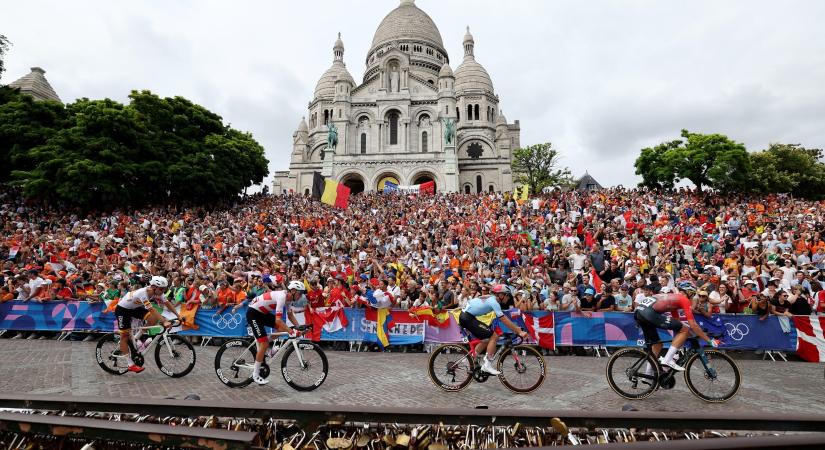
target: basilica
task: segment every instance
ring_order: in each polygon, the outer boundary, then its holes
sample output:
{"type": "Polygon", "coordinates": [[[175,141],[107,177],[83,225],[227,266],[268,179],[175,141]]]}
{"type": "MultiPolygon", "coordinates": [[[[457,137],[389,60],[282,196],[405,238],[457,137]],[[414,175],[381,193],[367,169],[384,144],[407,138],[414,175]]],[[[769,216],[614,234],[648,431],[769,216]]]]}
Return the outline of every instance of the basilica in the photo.
{"type": "Polygon", "coordinates": [[[366,66],[361,83],[357,83],[345,65],[344,46],[340,33],[333,46],[332,65],[318,80],[306,117],[301,119],[294,134],[289,170],[275,172],[272,192],[310,193],[314,171],[350,186],[352,192],[383,190],[384,184],[411,185],[434,181],[438,192],[499,192],[512,191],[511,152],[520,146],[520,122],[508,123],[502,111],[489,74],[475,58],[475,40],[468,27],[463,39],[463,58],[454,71],[440,33],[432,19],[411,0],[401,0],[399,5],[382,20],[374,35],[371,47],[365,59],[366,66]],[[337,145],[328,145],[329,128],[337,128],[337,145]],[[450,138],[445,140],[446,127],[453,128],[450,138]]]}

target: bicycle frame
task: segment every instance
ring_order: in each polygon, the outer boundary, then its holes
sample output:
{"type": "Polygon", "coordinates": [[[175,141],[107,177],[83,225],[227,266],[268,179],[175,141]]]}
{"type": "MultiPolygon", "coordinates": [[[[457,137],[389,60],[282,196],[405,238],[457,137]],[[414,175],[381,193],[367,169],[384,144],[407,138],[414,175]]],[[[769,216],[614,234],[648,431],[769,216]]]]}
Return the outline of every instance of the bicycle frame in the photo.
{"type": "MultiPolygon", "coordinates": [[[[278,346],[276,353],[270,357],[265,354],[264,359],[264,363],[269,359],[273,360],[277,359],[288,345],[292,345],[302,367],[306,366],[301,349],[298,344],[301,342],[302,338],[297,336],[286,339],[283,344],[278,346]]],[[[237,367],[252,368],[254,367],[254,360],[252,364],[238,364],[239,360],[243,359],[244,352],[238,358],[233,361],[232,365],[237,367]]],[[[247,349],[256,355],[256,351],[252,351],[253,346],[257,351],[257,341],[253,339],[247,349]]],[[[272,333],[267,337],[271,338],[283,336],[287,336],[289,333],[281,332],[276,333],[272,333]]],[[[278,341],[272,340],[273,344],[278,341]]]]}
{"type": "MultiPolygon", "coordinates": [[[[172,341],[168,337],[171,333],[171,328],[165,329],[151,341],[152,342],[141,351],[137,351],[137,341],[140,334],[136,332],[147,330],[156,326],[144,326],[130,329],[130,350],[134,351],[141,355],[144,355],[162,339],[165,343],[170,357],[174,357],[172,341]]],[[[129,355],[117,355],[116,358],[125,358],[129,355]]]]}

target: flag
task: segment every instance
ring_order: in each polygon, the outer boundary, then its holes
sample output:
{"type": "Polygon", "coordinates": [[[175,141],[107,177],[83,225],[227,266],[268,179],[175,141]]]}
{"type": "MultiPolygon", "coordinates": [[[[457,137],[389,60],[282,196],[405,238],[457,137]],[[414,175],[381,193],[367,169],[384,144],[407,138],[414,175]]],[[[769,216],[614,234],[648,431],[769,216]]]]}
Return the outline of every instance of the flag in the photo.
{"type": "Polygon", "coordinates": [[[384,187],[384,191],[382,191],[386,194],[389,193],[393,193],[398,191],[398,185],[394,183],[387,181],[385,181],[384,187]]]}
{"type": "Polygon", "coordinates": [[[314,172],[313,178],[312,197],[328,205],[346,209],[348,205],[348,200],[350,193],[350,188],[332,179],[324,178],[319,172],[314,172]]]}
{"type": "Polygon", "coordinates": [[[525,325],[530,335],[538,344],[542,348],[553,350],[555,349],[555,340],[553,314],[547,314],[541,317],[537,317],[527,313],[524,313],[524,319],[525,325]]]}
{"type": "Polygon", "coordinates": [[[529,185],[526,185],[522,186],[520,199],[523,200],[527,200],[528,198],[529,189],[529,185]]]}
{"type": "Polygon", "coordinates": [[[190,329],[196,330],[200,328],[195,322],[196,318],[196,314],[200,306],[199,304],[187,304],[182,306],[179,313],[181,318],[182,324],[185,328],[190,329]]]}
{"type": "Polygon", "coordinates": [[[349,323],[343,307],[338,306],[313,308],[307,308],[305,311],[306,322],[314,325],[309,336],[313,341],[321,340],[322,330],[331,333],[338,331],[347,327],[349,323]]]}
{"type": "Polygon", "coordinates": [[[392,317],[388,308],[378,308],[376,311],[376,334],[379,345],[383,351],[389,344],[389,330],[392,325],[392,317]]]}
{"type": "Polygon", "coordinates": [[[594,268],[591,268],[591,273],[590,271],[591,279],[591,283],[597,293],[601,293],[602,292],[602,288],[603,282],[594,268]]]}
{"type": "Polygon", "coordinates": [[[440,328],[444,328],[450,325],[449,312],[443,312],[436,314],[433,310],[431,306],[421,306],[419,307],[414,307],[409,309],[410,315],[412,317],[416,317],[431,326],[440,328]]]}
{"type": "Polygon", "coordinates": [[[811,316],[793,316],[794,325],[797,329],[797,354],[803,359],[810,362],[825,362],[825,336],[823,333],[823,325],[825,325],[825,317],[811,316]]]}
{"type": "Polygon", "coordinates": [[[435,185],[434,181],[429,181],[419,185],[419,194],[424,195],[433,195],[435,192],[435,185]]]}
{"type": "Polygon", "coordinates": [[[519,186],[515,186],[513,190],[512,199],[513,200],[518,200],[520,197],[519,186]]]}

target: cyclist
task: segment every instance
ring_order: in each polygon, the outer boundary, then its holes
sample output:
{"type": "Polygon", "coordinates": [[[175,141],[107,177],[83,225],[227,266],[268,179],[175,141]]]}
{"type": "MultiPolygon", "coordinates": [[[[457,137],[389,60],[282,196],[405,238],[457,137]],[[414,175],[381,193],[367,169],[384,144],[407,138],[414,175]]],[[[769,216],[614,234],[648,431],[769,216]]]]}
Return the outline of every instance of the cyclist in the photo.
{"type": "MultiPolygon", "coordinates": [[[[262,385],[266,384],[270,381],[260,376],[260,370],[268,348],[269,338],[265,331],[265,327],[273,328],[279,331],[288,332],[292,335],[292,331],[282,319],[284,310],[288,304],[297,301],[302,297],[305,290],[303,282],[294,279],[288,285],[287,290],[272,290],[244,301],[234,307],[231,312],[235,313],[243,305],[249,302],[249,307],[246,313],[247,323],[257,343],[257,351],[252,378],[255,383],[262,385]]],[[[291,308],[287,310],[288,319],[294,324],[298,323],[291,308]]]]}
{"type": "Polygon", "coordinates": [[[502,284],[496,284],[492,288],[493,295],[485,298],[472,298],[466,305],[459,316],[459,324],[468,331],[476,338],[481,340],[476,349],[477,353],[481,355],[486,345],[486,354],[483,358],[481,370],[492,375],[500,375],[499,371],[494,368],[491,361],[496,352],[497,339],[491,338],[494,333],[490,326],[480,321],[477,316],[482,316],[494,311],[497,318],[508,328],[524,339],[528,334],[516,325],[502,312],[501,305],[506,303],[511,293],[510,289],[502,284]]]}
{"type": "Polygon", "coordinates": [[[161,322],[166,329],[172,324],[151,306],[151,299],[157,299],[164,303],[167,308],[174,312],[174,307],[162,296],[169,285],[166,278],[159,276],[152,276],[148,286],[129,292],[120,299],[115,309],[115,314],[120,337],[120,355],[127,355],[128,370],[137,373],[142,372],[145,368],[134,364],[128,345],[132,319],[140,319],[146,321],[147,325],[151,326],[161,322]]]}
{"type": "Polygon", "coordinates": [[[688,296],[696,292],[696,287],[691,282],[685,281],[678,284],[679,293],[659,294],[641,299],[638,304],[634,313],[635,320],[642,330],[646,341],[651,344],[654,354],[658,356],[663,346],[659,338],[657,329],[665,329],[674,331],[674,337],[665,356],[658,358],[661,364],[678,371],[685,371],[684,367],[678,365],[673,359],[675,355],[687,339],[690,329],[697,336],[715,347],[719,346],[720,341],[708,337],[694,319],[691,302],[688,296]],[[678,310],[683,311],[689,327],[685,327],[678,319],[678,310]],[[663,314],[670,311],[670,315],[663,314]]]}

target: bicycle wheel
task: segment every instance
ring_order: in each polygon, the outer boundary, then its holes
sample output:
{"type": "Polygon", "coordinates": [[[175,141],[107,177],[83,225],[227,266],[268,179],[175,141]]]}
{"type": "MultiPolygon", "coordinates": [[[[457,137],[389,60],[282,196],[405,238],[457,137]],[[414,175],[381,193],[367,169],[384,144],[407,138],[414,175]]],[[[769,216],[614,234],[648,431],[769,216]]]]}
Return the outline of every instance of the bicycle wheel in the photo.
{"type": "Polygon", "coordinates": [[[533,391],[540,387],[545,379],[546,375],[546,362],[540,352],[533,347],[526,345],[519,345],[503,350],[498,359],[497,368],[501,373],[498,377],[501,383],[510,390],[517,393],[528,393],[533,391]]]}
{"type": "Polygon", "coordinates": [[[606,375],[608,383],[612,390],[622,397],[633,400],[648,398],[658,387],[660,371],[658,364],[652,356],[641,350],[633,348],[627,348],[618,351],[613,354],[608,362],[606,369],[606,375]]]}
{"type": "Polygon", "coordinates": [[[431,380],[436,386],[445,391],[458,391],[463,389],[470,384],[473,378],[474,368],[474,364],[467,348],[461,345],[455,344],[445,344],[435,349],[429,357],[428,368],[428,373],[431,380]]]}
{"type": "Polygon", "coordinates": [[[254,341],[242,339],[231,339],[223,344],[216,354],[214,364],[216,374],[221,382],[226,385],[233,388],[244,387],[251,383],[255,360],[254,341]]]}
{"type": "Polygon", "coordinates": [[[291,342],[284,343],[287,347],[281,360],[281,372],[284,379],[289,386],[299,391],[311,391],[316,389],[321,386],[327,377],[328,371],[328,363],[327,358],[320,346],[312,342],[306,341],[301,341],[296,344],[301,357],[296,352],[295,345],[291,342]]]}
{"type": "Polygon", "coordinates": [[[707,360],[707,367],[703,362],[698,353],[694,354],[685,365],[685,382],[692,393],[706,402],[719,403],[727,401],[736,395],[741,383],[741,374],[738,366],[733,359],[717,350],[703,350],[707,360]]]}
{"type": "Polygon", "coordinates": [[[191,372],[195,366],[196,362],[196,354],[192,344],[182,337],[175,335],[168,335],[167,337],[171,345],[167,346],[166,340],[159,336],[155,339],[159,339],[155,347],[155,360],[157,365],[161,372],[172,378],[179,378],[184,376],[191,372]]]}
{"type": "Polygon", "coordinates": [[[127,358],[123,356],[118,356],[119,350],[120,336],[115,333],[110,333],[101,337],[97,343],[95,352],[96,360],[99,366],[105,371],[112,374],[119,375],[126,373],[128,369],[127,358]]]}

